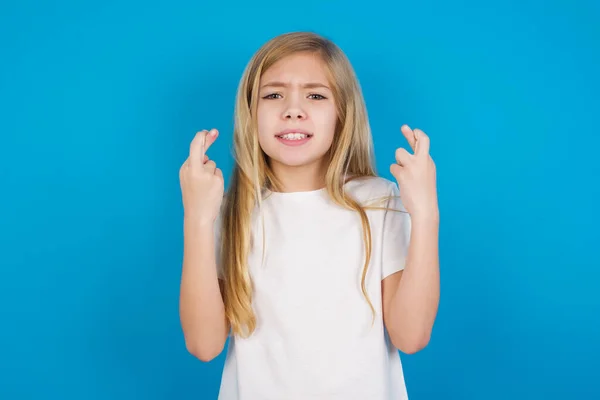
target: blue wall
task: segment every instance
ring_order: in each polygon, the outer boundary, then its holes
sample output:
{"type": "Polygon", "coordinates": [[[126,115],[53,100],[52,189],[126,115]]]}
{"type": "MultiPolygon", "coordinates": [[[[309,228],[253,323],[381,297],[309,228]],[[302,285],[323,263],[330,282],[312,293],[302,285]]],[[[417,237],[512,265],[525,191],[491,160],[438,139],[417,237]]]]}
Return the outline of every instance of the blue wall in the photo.
{"type": "Polygon", "coordinates": [[[348,53],[363,85],[373,127],[380,174],[386,177],[396,146],[406,146],[398,128],[404,123],[424,129],[432,139],[432,153],[438,165],[441,226],[442,293],[439,315],[429,347],[416,355],[403,357],[411,399],[600,399],[600,299],[597,208],[600,183],[598,148],[600,34],[598,2],[499,1],[485,6],[479,1],[370,2],[350,7],[346,1],[260,2],[260,9],[241,1],[230,3],[187,1],[154,2],[129,0],[124,2],[16,2],[0,5],[0,175],[0,272],[0,399],[216,399],[224,355],[205,365],[186,353],[179,322],[178,297],[182,250],[182,213],[177,170],[188,153],[188,145],[197,129],[218,127],[222,134],[210,152],[228,177],[232,167],[230,149],[233,103],[239,77],[251,54],[270,37],[291,30],[313,30],[331,37],[348,53]]]}

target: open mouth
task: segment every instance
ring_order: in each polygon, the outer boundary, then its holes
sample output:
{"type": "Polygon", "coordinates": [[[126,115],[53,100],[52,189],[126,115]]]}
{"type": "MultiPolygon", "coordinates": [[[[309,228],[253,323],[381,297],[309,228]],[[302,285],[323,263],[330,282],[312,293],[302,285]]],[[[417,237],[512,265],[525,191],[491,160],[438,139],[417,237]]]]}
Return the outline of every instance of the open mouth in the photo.
{"type": "Polygon", "coordinates": [[[306,139],[312,137],[312,134],[296,132],[292,132],[294,133],[288,133],[284,134],[276,135],[277,138],[287,140],[299,140],[306,139]]]}
{"type": "Polygon", "coordinates": [[[303,144],[307,142],[311,139],[313,135],[307,132],[291,132],[290,131],[276,135],[276,138],[282,143],[289,146],[297,146],[303,144]]]}

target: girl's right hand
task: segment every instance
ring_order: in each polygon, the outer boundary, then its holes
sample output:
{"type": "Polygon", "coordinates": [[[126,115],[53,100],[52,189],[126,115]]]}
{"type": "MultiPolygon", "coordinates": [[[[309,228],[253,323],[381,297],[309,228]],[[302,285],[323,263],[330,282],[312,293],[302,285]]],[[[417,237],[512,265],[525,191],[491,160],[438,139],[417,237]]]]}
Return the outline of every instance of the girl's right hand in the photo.
{"type": "Polygon", "coordinates": [[[201,224],[213,224],[217,217],[223,199],[224,189],[224,181],[222,171],[216,167],[216,163],[206,156],[206,151],[217,138],[219,132],[213,128],[210,132],[205,130],[197,133],[190,145],[189,156],[180,168],[180,182],[185,218],[194,220],[201,224]]]}

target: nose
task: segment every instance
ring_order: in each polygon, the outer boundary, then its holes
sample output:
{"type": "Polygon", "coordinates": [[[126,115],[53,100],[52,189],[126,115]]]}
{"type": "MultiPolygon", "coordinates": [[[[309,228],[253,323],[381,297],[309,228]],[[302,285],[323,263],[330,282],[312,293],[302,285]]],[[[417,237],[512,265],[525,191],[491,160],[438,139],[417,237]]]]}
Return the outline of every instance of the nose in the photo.
{"type": "Polygon", "coordinates": [[[292,120],[296,119],[297,120],[306,119],[306,114],[300,105],[298,101],[293,100],[288,102],[284,111],[283,115],[284,119],[288,120],[292,120]]]}
{"type": "Polygon", "coordinates": [[[298,108],[288,108],[284,114],[284,118],[288,120],[292,120],[296,119],[300,120],[301,119],[305,119],[306,117],[305,113],[300,109],[298,108]]]}

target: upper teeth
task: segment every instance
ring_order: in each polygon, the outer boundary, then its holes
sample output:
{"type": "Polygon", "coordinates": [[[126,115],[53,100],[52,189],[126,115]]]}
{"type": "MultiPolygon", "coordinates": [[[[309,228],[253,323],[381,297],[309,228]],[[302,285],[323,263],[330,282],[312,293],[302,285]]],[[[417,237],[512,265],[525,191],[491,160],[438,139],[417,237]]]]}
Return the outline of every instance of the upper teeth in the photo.
{"type": "Polygon", "coordinates": [[[301,133],[289,133],[287,134],[281,135],[282,138],[292,140],[296,140],[305,138],[309,135],[301,133]]]}

